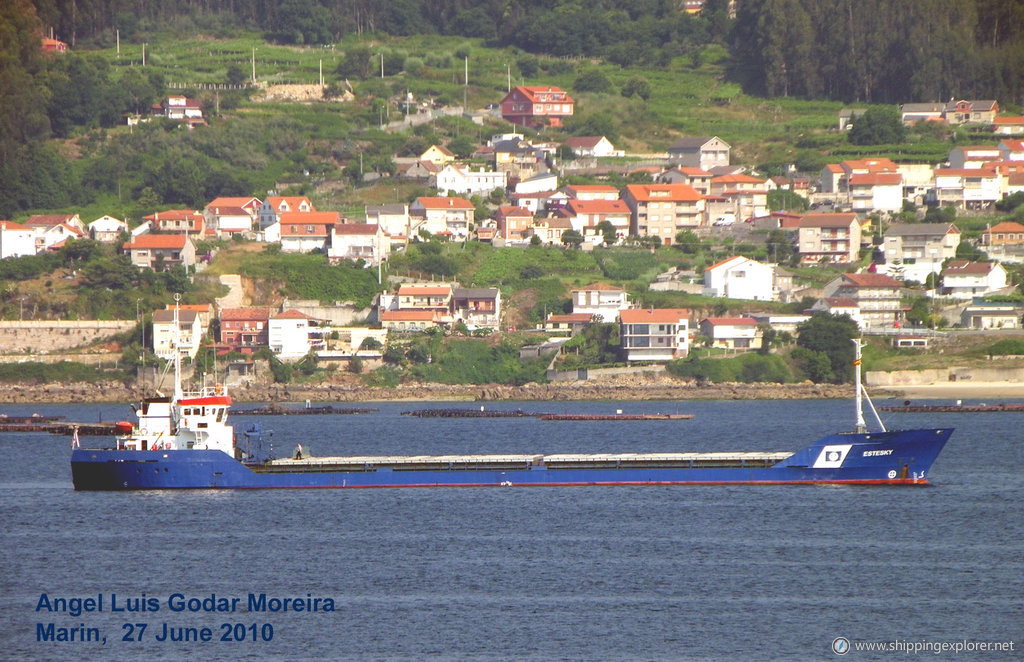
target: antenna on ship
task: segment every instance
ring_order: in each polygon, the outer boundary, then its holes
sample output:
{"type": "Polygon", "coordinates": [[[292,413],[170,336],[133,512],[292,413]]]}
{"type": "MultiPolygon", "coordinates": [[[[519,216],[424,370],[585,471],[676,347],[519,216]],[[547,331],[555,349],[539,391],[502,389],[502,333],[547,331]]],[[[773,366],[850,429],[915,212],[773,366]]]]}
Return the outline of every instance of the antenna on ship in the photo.
{"type": "Polygon", "coordinates": [[[855,346],[855,358],[854,362],[855,372],[856,398],[856,427],[855,431],[858,433],[867,433],[867,428],[863,413],[863,401],[866,400],[881,431],[887,431],[877,412],[865,388],[862,383],[861,373],[862,355],[862,350],[863,344],[861,339],[851,339],[855,346]]]}

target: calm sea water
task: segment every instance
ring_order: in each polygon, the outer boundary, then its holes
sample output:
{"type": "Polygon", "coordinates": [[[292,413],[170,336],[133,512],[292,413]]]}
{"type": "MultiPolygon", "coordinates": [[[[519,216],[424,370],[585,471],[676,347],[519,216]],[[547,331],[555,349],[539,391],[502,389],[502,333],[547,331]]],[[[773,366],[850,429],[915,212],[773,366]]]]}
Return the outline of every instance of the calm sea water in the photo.
{"type": "MultiPolygon", "coordinates": [[[[708,659],[835,659],[830,646],[837,636],[856,642],[1015,641],[1015,653],[922,653],[932,659],[1007,659],[1024,650],[1024,485],[1023,414],[890,415],[888,427],[956,426],[953,438],[931,470],[932,488],[800,486],[411,489],[75,493],[71,486],[68,439],[46,435],[0,434],[0,658],[11,659],[412,659],[645,660],[708,659]],[[335,612],[248,612],[249,593],[271,597],[333,598],[335,612]],[[235,613],[171,612],[167,601],[172,596],[241,598],[235,613]],[[52,598],[104,596],[104,611],[73,615],[36,610],[42,593],[52,598]],[[107,642],[37,642],[37,624],[98,629],[107,642]],[[164,625],[211,629],[212,642],[156,641],[164,625]],[[159,612],[111,613],[110,593],[119,599],[156,598],[159,612]],[[147,624],[140,641],[124,642],[127,622],[147,624]]],[[[381,411],[368,415],[260,418],[284,453],[299,441],[315,454],[376,454],[732,450],[794,450],[830,432],[851,427],[851,406],[837,401],[631,403],[500,403],[488,407],[553,411],[694,413],[693,421],[550,423],[531,419],[416,419],[399,413],[431,404],[375,404],[381,411]]],[[[7,414],[60,413],[82,421],[128,419],[127,406],[6,406],[7,414]]],[[[893,659],[907,654],[852,651],[847,659],[893,659]]],[[[255,419],[235,418],[237,428],[255,419]]]]}

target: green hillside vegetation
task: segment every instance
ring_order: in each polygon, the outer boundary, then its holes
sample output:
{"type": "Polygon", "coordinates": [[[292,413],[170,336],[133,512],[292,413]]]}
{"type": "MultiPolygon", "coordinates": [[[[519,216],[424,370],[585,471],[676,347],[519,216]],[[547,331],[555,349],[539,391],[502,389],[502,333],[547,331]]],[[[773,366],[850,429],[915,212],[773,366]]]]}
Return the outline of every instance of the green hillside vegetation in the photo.
{"type": "Polygon", "coordinates": [[[310,299],[326,302],[350,301],[359,307],[368,308],[379,289],[376,279],[376,272],[345,262],[335,266],[331,266],[323,254],[303,254],[281,253],[275,246],[260,253],[247,253],[247,259],[238,271],[243,276],[259,279],[279,297],[310,299]]]}
{"type": "MultiPolygon", "coordinates": [[[[684,136],[717,135],[733,145],[733,161],[754,165],[767,175],[781,174],[789,163],[812,175],[827,162],[872,155],[904,162],[940,163],[953,145],[992,142],[975,129],[923,127],[892,137],[882,133],[863,144],[863,124],[848,132],[835,130],[838,109],[847,104],[870,108],[869,117],[891,114],[893,103],[958,95],[999,99],[1004,108],[1021,97],[1020,22],[1012,19],[1024,4],[927,0],[917,3],[860,3],[855,11],[873,20],[832,31],[824,17],[854,10],[848,0],[742,3],[736,22],[725,18],[725,0],[710,0],[701,18],[681,14],[676,3],[644,2],[622,8],[608,0],[586,4],[524,0],[468,6],[443,0],[430,6],[387,0],[349,12],[316,0],[284,3],[164,2],[128,7],[118,0],[93,0],[68,13],[53,4],[17,0],[0,7],[0,27],[13,37],[0,50],[0,217],[20,221],[32,213],[78,213],[86,221],[108,213],[136,224],[143,215],[170,208],[199,208],[218,195],[308,195],[316,206],[359,220],[366,205],[405,201],[434,193],[419,184],[394,178],[395,157],[415,156],[435,143],[465,154],[509,125],[489,116],[479,125],[458,114],[413,127],[381,128],[381,124],[442,107],[482,108],[503,98],[510,84],[561,85],[578,101],[564,127],[525,132],[556,143],[571,135],[605,135],[640,162],[684,136]],[[199,99],[210,125],[190,131],[160,118],[127,128],[125,115],[144,115],[170,93],[199,99]],[[265,99],[280,84],[317,84],[322,71],[326,85],[322,98],[307,102],[265,99]],[[36,41],[43,24],[77,38],[61,57],[43,57],[36,41]],[[830,59],[863,47],[869,37],[874,50],[853,67],[833,67],[830,59]],[[259,87],[248,85],[254,68],[259,87]]],[[[246,242],[214,242],[199,249],[219,251],[205,275],[140,272],[108,248],[77,242],[56,254],[0,261],[0,316],[121,319],[163,306],[173,292],[203,303],[222,293],[216,275],[241,272],[262,296],[352,301],[365,307],[381,286],[361,265],[330,266],[323,255],[291,255],[246,242]]],[[[499,249],[476,243],[421,242],[394,256],[383,276],[457,281],[465,286],[500,287],[512,328],[531,328],[549,313],[568,311],[570,289],[599,281],[621,285],[642,306],[691,308],[699,315],[746,311],[750,303],[648,289],[655,275],[671,268],[697,272],[735,253],[788,263],[788,242],[770,233],[752,233],[746,241],[677,237],[673,248],[641,244],[590,251],[546,247],[499,249]]],[[[484,379],[483,374],[452,377],[464,364],[489,355],[502,379],[525,379],[507,363],[523,341],[435,339],[429,364],[408,360],[378,378],[484,379]]],[[[968,239],[999,218],[960,218],[930,209],[926,220],[954,220],[968,239]]],[[[611,361],[611,340],[597,339],[594,352],[580,344],[577,363],[611,361]]],[[[793,268],[799,282],[820,285],[834,277],[838,269],[793,268]]],[[[574,183],[645,181],[645,175],[610,174],[562,179],[574,183]]],[[[879,350],[869,361],[898,366],[905,355],[879,350]]],[[[775,195],[772,208],[802,209],[807,203],[775,195]]],[[[760,367],[744,369],[778,376],[777,365],[746,358],[760,367]]],[[[1004,217],[1024,221],[1024,206],[1002,207],[1004,217]]],[[[798,312],[807,306],[801,302],[758,307],[798,312]]],[[[500,199],[472,199],[481,216],[500,199]]],[[[798,362],[788,361],[794,380],[801,377],[798,362]]]]}
{"type": "Polygon", "coordinates": [[[69,241],[66,246],[55,252],[0,260],[0,319],[136,319],[137,312],[162,308],[172,301],[173,294],[181,294],[183,303],[208,303],[223,293],[222,286],[203,277],[189,277],[180,266],[160,272],[139,269],[112,246],[90,241],[69,241]]]}

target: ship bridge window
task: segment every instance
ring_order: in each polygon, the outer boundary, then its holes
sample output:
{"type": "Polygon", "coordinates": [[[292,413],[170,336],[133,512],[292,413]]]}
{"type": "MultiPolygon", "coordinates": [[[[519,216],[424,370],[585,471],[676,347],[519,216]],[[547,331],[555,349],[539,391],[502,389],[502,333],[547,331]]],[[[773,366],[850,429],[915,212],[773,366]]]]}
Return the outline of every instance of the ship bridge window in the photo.
{"type": "Polygon", "coordinates": [[[224,408],[217,408],[216,421],[218,423],[222,422],[224,413],[224,408]]]}

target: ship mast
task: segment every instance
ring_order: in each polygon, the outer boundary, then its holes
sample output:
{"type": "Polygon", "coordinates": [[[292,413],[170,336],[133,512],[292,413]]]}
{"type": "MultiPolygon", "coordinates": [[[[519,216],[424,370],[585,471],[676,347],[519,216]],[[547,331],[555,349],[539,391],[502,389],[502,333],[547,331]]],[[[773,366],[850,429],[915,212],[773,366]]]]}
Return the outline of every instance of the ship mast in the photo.
{"type": "Polygon", "coordinates": [[[181,384],[181,362],[180,341],[181,343],[179,312],[181,295],[177,293],[174,294],[175,305],[173,319],[174,336],[173,337],[174,373],[174,381],[173,402],[176,403],[182,399],[183,395],[181,384]]]}
{"type": "Polygon", "coordinates": [[[851,339],[855,346],[855,361],[854,359],[856,394],[855,398],[856,416],[856,427],[855,431],[858,433],[867,433],[867,428],[863,412],[863,401],[866,400],[881,431],[887,431],[862,383],[861,363],[862,365],[862,350],[863,344],[860,339],[851,339]]]}

